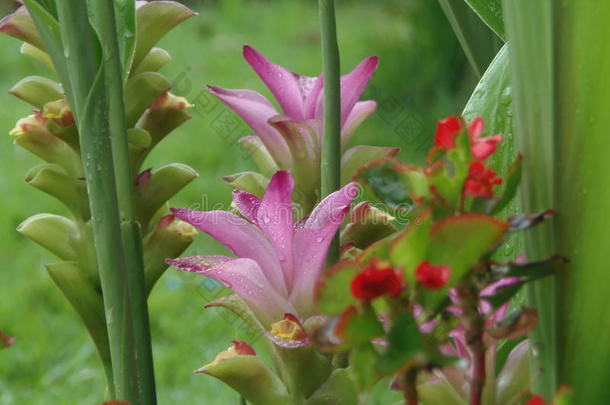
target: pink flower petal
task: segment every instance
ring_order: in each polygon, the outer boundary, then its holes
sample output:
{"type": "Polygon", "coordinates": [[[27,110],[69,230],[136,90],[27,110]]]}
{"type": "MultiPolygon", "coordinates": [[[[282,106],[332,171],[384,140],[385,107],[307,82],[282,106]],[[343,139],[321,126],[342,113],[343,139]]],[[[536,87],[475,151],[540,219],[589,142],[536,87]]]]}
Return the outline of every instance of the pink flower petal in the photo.
{"type": "Polygon", "coordinates": [[[350,113],[359,99],[372,75],[378,67],[378,57],[374,56],[364,60],[350,73],[341,78],[341,109],[342,125],[346,122],[350,113]]]}
{"type": "Polygon", "coordinates": [[[479,138],[473,141],[471,147],[472,155],[478,160],[483,160],[487,158],[493,154],[496,150],[498,144],[503,140],[501,135],[488,136],[490,137],[479,138]]]}
{"type": "Polygon", "coordinates": [[[322,74],[321,74],[313,80],[311,90],[309,94],[305,99],[304,104],[304,113],[305,119],[312,119],[316,118],[316,110],[322,89],[323,85],[323,81],[322,74]]]}
{"type": "Polygon", "coordinates": [[[294,73],[279,65],[275,64],[269,60],[259,52],[250,46],[246,45],[243,48],[243,54],[245,59],[255,71],[277,99],[285,114],[295,119],[305,119],[304,110],[304,106],[305,92],[309,92],[312,86],[311,79],[294,73]]]}
{"type": "Polygon", "coordinates": [[[237,257],[251,259],[257,262],[274,289],[281,294],[288,295],[287,289],[279,262],[271,243],[257,227],[244,219],[224,211],[210,211],[206,212],[184,209],[171,209],[173,214],[184,221],[200,229],[231,250],[237,257]]]}
{"type": "Polygon", "coordinates": [[[341,138],[341,142],[343,146],[347,144],[355,131],[360,125],[365,120],[375,112],[377,107],[377,102],[370,100],[357,102],[349,114],[342,128],[341,138]]]}
{"type": "Polygon", "coordinates": [[[286,171],[277,171],[271,179],[261,202],[256,213],[256,223],[267,236],[272,243],[283,270],[285,281],[289,291],[291,290],[292,282],[293,259],[292,244],[293,229],[292,210],[292,195],[294,188],[294,180],[291,174],[286,171]]]}
{"type": "Polygon", "coordinates": [[[348,212],[351,203],[358,195],[360,190],[355,183],[351,183],[326,197],[314,210],[308,219],[299,227],[295,229],[294,238],[295,250],[303,254],[295,255],[294,262],[295,276],[293,289],[290,299],[300,310],[300,316],[305,318],[312,315],[313,294],[315,284],[324,266],[327,253],[333,238],[348,212]]]}
{"type": "Polygon", "coordinates": [[[240,190],[233,190],[233,202],[236,207],[243,216],[253,223],[256,223],[256,212],[258,208],[262,201],[255,195],[246,191],[240,190]]]}
{"type": "Polygon", "coordinates": [[[235,112],[254,130],[276,162],[281,169],[289,169],[292,164],[292,157],[286,143],[282,137],[273,127],[268,124],[268,120],[272,117],[278,114],[268,100],[262,101],[263,96],[254,92],[247,90],[234,90],[219,88],[221,87],[208,86],[209,91],[235,112]]]}
{"type": "Polygon", "coordinates": [[[476,118],[470,123],[469,130],[469,135],[471,140],[473,140],[477,138],[483,133],[484,127],[484,120],[481,118],[476,118]]]}
{"type": "Polygon", "coordinates": [[[233,291],[243,299],[261,322],[267,327],[272,323],[282,319],[285,313],[295,313],[294,307],[284,298],[276,292],[259,266],[254,260],[242,258],[235,259],[219,256],[196,256],[177,259],[170,259],[167,263],[182,269],[199,273],[221,283],[233,291]]]}
{"type": "MultiPolygon", "coordinates": [[[[358,101],[372,75],[378,66],[378,57],[374,56],[364,60],[350,73],[341,77],[341,123],[342,127],[347,121],[348,117],[358,101]]],[[[323,89],[320,93],[316,107],[315,118],[323,120],[323,89]]]]}

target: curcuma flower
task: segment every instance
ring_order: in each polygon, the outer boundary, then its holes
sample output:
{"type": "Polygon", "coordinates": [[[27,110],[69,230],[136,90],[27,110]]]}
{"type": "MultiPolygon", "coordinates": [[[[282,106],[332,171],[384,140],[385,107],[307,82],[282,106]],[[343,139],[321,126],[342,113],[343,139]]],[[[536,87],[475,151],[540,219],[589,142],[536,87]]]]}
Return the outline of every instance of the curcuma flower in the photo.
{"type": "MultiPolygon", "coordinates": [[[[244,172],[224,178],[235,188],[245,190],[258,195],[262,194],[270,173],[280,170],[290,170],[294,175],[298,192],[295,199],[308,213],[319,200],[320,176],[320,162],[323,110],[323,76],[309,77],[294,73],[272,62],[252,47],[244,46],[243,51],[244,57],[276,98],[283,113],[279,113],[270,101],[260,94],[250,90],[232,90],[208,85],[209,91],[234,111],[252,128],[256,136],[246,136],[239,141],[258,166],[260,173],[244,172]]],[[[341,139],[343,146],[347,143],[358,126],[376,110],[376,103],[372,100],[358,101],[368,82],[378,65],[378,57],[369,57],[361,62],[353,71],[341,78],[341,139]]],[[[371,161],[394,155],[398,152],[397,148],[357,146],[346,151],[342,160],[343,182],[347,183],[357,168],[371,161]]]]}
{"type": "Polygon", "coordinates": [[[185,209],[173,209],[173,214],[208,234],[232,251],[237,257],[213,255],[168,259],[168,263],[183,270],[199,273],[220,282],[232,290],[245,302],[267,330],[275,323],[285,318],[285,314],[291,314],[303,320],[314,315],[314,286],[324,266],[328,249],[333,238],[348,212],[351,203],[358,193],[357,185],[351,183],[325,198],[312,212],[310,216],[297,223],[293,222],[292,195],[295,186],[293,176],[285,171],[279,171],[271,179],[262,199],[250,193],[236,189],[233,194],[233,202],[242,216],[223,211],[213,211],[203,212],[185,209]]]}

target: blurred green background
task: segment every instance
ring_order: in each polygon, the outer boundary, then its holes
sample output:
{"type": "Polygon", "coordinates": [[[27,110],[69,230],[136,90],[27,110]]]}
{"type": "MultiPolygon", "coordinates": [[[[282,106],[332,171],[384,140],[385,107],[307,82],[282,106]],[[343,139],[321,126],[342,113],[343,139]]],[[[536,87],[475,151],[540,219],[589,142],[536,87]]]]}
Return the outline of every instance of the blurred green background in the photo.
{"type": "MultiPolygon", "coordinates": [[[[93,346],[71,307],[51,281],[42,266],[55,258],[14,231],[21,221],[38,212],[66,213],[60,204],[22,182],[27,169],[40,162],[29,153],[12,145],[9,133],[17,119],[29,114],[31,107],[5,93],[22,77],[34,74],[49,75],[35,60],[19,54],[19,41],[0,35],[0,135],[0,186],[2,201],[0,219],[0,329],[17,340],[9,350],[0,350],[0,404],[99,404],[103,398],[104,381],[93,346]]],[[[308,0],[219,0],[186,2],[200,14],[171,33],[159,45],[170,52],[174,60],[162,71],[174,81],[174,92],[194,102],[193,119],[170,136],[149,158],[147,168],[183,161],[202,175],[176,198],[171,205],[209,209],[218,204],[228,207],[231,189],[222,181],[222,176],[255,167],[244,156],[235,142],[248,128],[240,121],[229,131],[220,129],[215,120],[230,112],[202,90],[206,83],[232,88],[249,88],[270,95],[240,55],[245,42],[291,70],[315,77],[321,69],[316,1],[308,0]]],[[[343,72],[349,71],[364,57],[374,54],[380,56],[381,64],[364,96],[378,101],[380,110],[364,124],[351,143],[401,146],[401,157],[407,161],[420,161],[431,140],[436,120],[461,111],[476,81],[436,0],[338,0],[338,24],[343,72]]],[[[203,310],[203,305],[224,291],[202,277],[169,269],[149,299],[160,404],[239,404],[238,395],[212,377],[193,375],[191,371],[212,360],[217,352],[227,348],[231,339],[256,340],[239,320],[219,309],[203,310]]],[[[223,251],[205,235],[199,236],[189,253],[211,253],[223,251]]],[[[383,382],[369,404],[387,404],[398,399],[383,382]]],[[[4,16],[14,6],[10,0],[1,0],[0,11],[4,16]]]]}

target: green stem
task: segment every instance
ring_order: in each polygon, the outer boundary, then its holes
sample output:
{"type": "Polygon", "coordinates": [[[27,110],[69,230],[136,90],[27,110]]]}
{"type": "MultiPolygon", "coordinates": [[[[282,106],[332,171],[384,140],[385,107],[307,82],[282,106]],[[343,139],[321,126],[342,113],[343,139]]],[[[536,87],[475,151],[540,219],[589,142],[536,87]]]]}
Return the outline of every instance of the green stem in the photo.
{"type": "MultiPolygon", "coordinates": [[[[341,187],[340,178],[341,146],[340,147],[341,119],[340,74],[340,59],[337,39],[335,13],[334,0],[319,0],[319,5],[323,59],[324,91],[324,133],[322,145],[321,168],[321,193],[323,198],[341,187]]],[[[328,263],[336,263],[339,258],[339,240],[336,236],[327,257],[328,263]]]]}
{"type": "Polygon", "coordinates": [[[117,194],[122,226],[121,225],[127,269],[127,278],[134,339],[138,384],[141,404],[156,404],[155,382],[148,309],[146,301],[146,290],[144,284],[144,268],[141,229],[136,217],[133,198],[134,194],[132,172],[129,157],[123,88],[123,76],[127,73],[122,71],[116,25],[115,13],[113,0],[99,0],[93,3],[96,27],[101,41],[104,45],[103,60],[108,98],[108,115],[112,152],[116,178],[117,194]]]}
{"type": "Polygon", "coordinates": [[[126,400],[135,405],[139,403],[136,358],[134,347],[128,268],[131,263],[126,259],[111,141],[109,93],[103,76],[105,62],[98,71],[99,55],[95,52],[100,49],[91,29],[87,2],[80,0],[59,0],[57,6],[61,33],[71,89],[70,101],[77,121],[81,142],[81,152],[84,162],[98,266],[102,288],[113,370],[115,396],[119,399],[126,400]]]}

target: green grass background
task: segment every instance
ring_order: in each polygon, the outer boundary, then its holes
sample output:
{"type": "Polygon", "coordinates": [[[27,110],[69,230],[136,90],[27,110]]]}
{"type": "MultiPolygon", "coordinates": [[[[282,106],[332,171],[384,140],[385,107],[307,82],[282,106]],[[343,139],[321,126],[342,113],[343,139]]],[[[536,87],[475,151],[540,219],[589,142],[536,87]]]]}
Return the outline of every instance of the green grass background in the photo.
{"type": "MultiPolygon", "coordinates": [[[[26,170],[40,162],[37,158],[13,145],[8,133],[17,119],[30,113],[30,107],[5,92],[26,74],[49,74],[35,61],[19,54],[19,42],[0,35],[0,329],[17,339],[9,350],[0,350],[0,405],[19,404],[98,404],[104,399],[104,380],[93,346],[72,309],[45,272],[43,265],[55,259],[41,248],[18,234],[14,229],[28,216],[41,212],[66,213],[61,204],[23,183],[26,170]]],[[[145,167],[156,167],[173,162],[183,162],[197,170],[201,176],[171,202],[173,206],[229,206],[230,188],[220,179],[224,175],[253,168],[252,163],[244,158],[235,141],[247,128],[242,124],[229,134],[218,130],[214,119],[227,111],[202,91],[205,83],[234,88],[250,88],[269,94],[241,56],[241,46],[245,43],[255,46],[273,60],[295,71],[313,76],[319,73],[321,65],[316,2],[291,0],[259,1],[221,0],[190,2],[200,14],[171,33],[159,44],[173,55],[173,60],[163,71],[175,83],[175,92],[188,98],[196,105],[192,119],[163,142],[149,158],[145,167]]],[[[338,22],[343,71],[347,72],[364,57],[374,54],[380,56],[381,64],[364,96],[376,99],[380,105],[379,112],[365,123],[352,140],[352,144],[394,145],[402,148],[401,157],[408,161],[419,161],[430,142],[436,119],[460,112],[475,82],[454,36],[436,2],[432,0],[338,0],[338,22]]],[[[191,374],[193,370],[208,362],[234,338],[256,341],[242,323],[220,309],[203,310],[203,304],[224,291],[204,278],[170,269],[157,285],[150,299],[150,308],[159,398],[159,404],[239,404],[237,393],[210,377],[191,374]]],[[[207,253],[222,252],[221,247],[202,234],[188,252],[207,253]]],[[[387,404],[399,399],[382,382],[369,404],[387,404]]]]}

